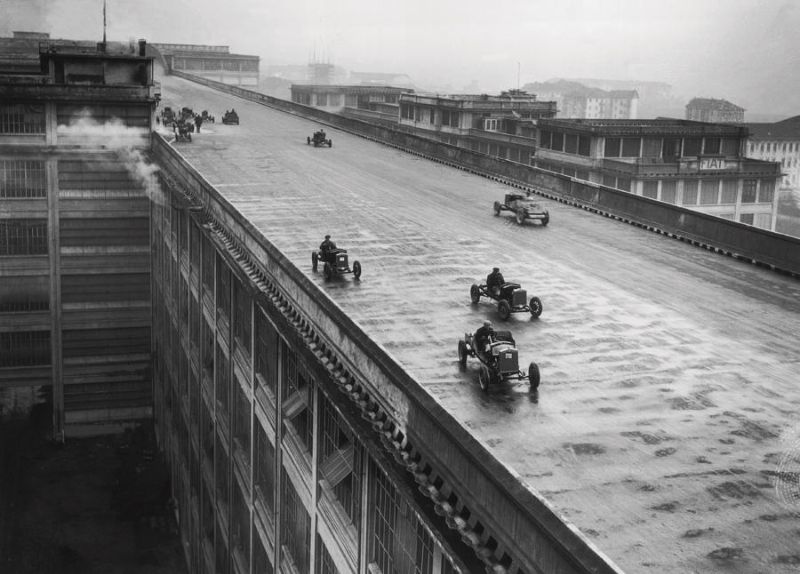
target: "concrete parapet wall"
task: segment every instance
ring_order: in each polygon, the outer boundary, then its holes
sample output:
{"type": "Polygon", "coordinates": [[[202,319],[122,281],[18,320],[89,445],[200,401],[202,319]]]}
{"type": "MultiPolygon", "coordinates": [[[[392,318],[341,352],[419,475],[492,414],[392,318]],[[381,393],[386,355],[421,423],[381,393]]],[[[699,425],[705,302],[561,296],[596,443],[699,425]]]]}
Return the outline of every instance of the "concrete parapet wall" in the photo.
{"type": "MultiPolygon", "coordinates": [[[[471,511],[470,523],[479,522],[497,539],[524,572],[573,573],[620,573],[619,569],[581,534],[560,517],[535,491],[526,487],[513,472],[498,462],[485,447],[476,440],[342,310],[199,174],[161,136],[153,134],[153,159],[192,196],[190,203],[220,224],[225,230],[280,290],[349,371],[388,415],[404,435],[400,439],[433,468],[431,474],[441,478],[471,511]]],[[[241,89],[224,86],[234,93],[241,89]]],[[[278,100],[283,105],[292,104],[278,100]]]]}
{"type": "Polygon", "coordinates": [[[175,71],[174,75],[292,114],[310,119],[390,145],[490,177],[528,188],[547,197],[569,203],[733,256],[795,275],[800,275],[800,239],[702,213],[682,207],[653,200],[618,190],[431,140],[395,129],[344,116],[191,75],[175,71]]]}

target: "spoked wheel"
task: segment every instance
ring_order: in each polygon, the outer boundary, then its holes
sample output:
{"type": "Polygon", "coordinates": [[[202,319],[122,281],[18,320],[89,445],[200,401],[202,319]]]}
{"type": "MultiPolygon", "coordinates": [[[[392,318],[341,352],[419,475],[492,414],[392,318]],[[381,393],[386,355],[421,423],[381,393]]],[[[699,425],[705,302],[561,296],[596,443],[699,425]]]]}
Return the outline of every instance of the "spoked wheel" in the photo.
{"type": "Polygon", "coordinates": [[[356,280],[360,280],[362,270],[361,265],[359,261],[354,261],[353,264],[353,273],[356,280]]]}
{"type": "Polygon", "coordinates": [[[499,215],[501,210],[501,206],[499,201],[495,201],[493,207],[495,216],[497,216],[499,215]]]}
{"type": "Polygon", "coordinates": [[[511,309],[509,304],[506,300],[501,300],[498,304],[498,312],[502,320],[507,320],[511,313],[511,309]]]}
{"type": "Polygon", "coordinates": [[[466,342],[463,340],[459,340],[458,345],[458,361],[461,366],[466,366],[468,352],[466,342]]]}
{"type": "Polygon", "coordinates": [[[532,297],[529,302],[530,312],[533,318],[537,318],[542,314],[543,308],[541,301],[538,297],[532,297]]]}
{"type": "Polygon", "coordinates": [[[540,382],[540,374],[538,366],[534,362],[530,362],[528,372],[529,377],[530,389],[532,391],[538,389],[540,382]]]}
{"type": "Polygon", "coordinates": [[[312,271],[316,272],[318,267],[318,254],[315,250],[311,255],[312,263],[312,271]]]}
{"type": "Polygon", "coordinates": [[[479,302],[481,294],[480,293],[480,289],[478,285],[477,284],[473,284],[470,289],[470,297],[473,304],[477,304],[479,302]]]}
{"type": "Polygon", "coordinates": [[[549,214],[547,211],[541,221],[543,226],[546,226],[549,222],[549,214]]]}
{"type": "Polygon", "coordinates": [[[516,221],[518,225],[522,225],[524,223],[526,216],[525,211],[522,209],[518,209],[515,214],[516,221]]]}
{"type": "Polygon", "coordinates": [[[478,378],[480,387],[482,391],[487,392],[491,381],[491,373],[489,369],[486,365],[481,365],[478,378]]]}
{"type": "Polygon", "coordinates": [[[324,276],[326,280],[330,280],[332,276],[333,273],[331,265],[327,262],[325,262],[324,265],[323,270],[324,276]]]}

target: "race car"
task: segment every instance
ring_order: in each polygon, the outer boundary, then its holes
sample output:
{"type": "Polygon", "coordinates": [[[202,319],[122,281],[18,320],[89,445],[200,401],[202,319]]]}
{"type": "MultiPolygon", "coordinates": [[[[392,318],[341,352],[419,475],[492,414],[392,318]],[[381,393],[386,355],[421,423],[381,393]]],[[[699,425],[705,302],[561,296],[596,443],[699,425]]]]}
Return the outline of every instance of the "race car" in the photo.
{"type": "Polygon", "coordinates": [[[332,140],[326,137],[324,130],[317,130],[311,137],[307,137],[307,144],[309,145],[313,144],[315,148],[316,147],[325,146],[332,147],[332,140]]]}
{"type": "Polygon", "coordinates": [[[534,296],[527,300],[527,290],[521,288],[520,284],[516,283],[507,282],[502,284],[497,292],[488,288],[487,284],[483,283],[479,284],[473,284],[470,289],[470,297],[473,304],[479,303],[481,297],[486,297],[498,302],[498,312],[502,320],[507,320],[511,313],[525,312],[529,312],[533,318],[538,318],[541,314],[543,310],[542,302],[538,297],[534,296]]]}
{"type": "Polygon", "coordinates": [[[458,360],[461,367],[466,366],[468,357],[475,357],[481,362],[478,380],[480,387],[483,391],[488,391],[489,387],[509,380],[528,381],[530,392],[538,389],[540,382],[540,373],[537,363],[529,362],[527,373],[519,370],[518,352],[513,337],[509,331],[495,331],[488,341],[476,341],[473,334],[465,333],[464,338],[458,341],[458,360]]]}
{"type": "Polygon", "coordinates": [[[549,211],[538,202],[530,198],[530,193],[524,194],[512,193],[506,194],[503,203],[495,200],[493,209],[496,216],[502,211],[510,211],[514,212],[517,224],[522,225],[526,219],[539,220],[544,227],[549,223],[549,211]]]}
{"type": "Polygon", "coordinates": [[[352,273],[356,280],[360,280],[361,272],[361,264],[357,260],[353,262],[352,270],[348,263],[348,258],[347,249],[336,249],[325,251],[319,250],[312,252],[312,271],[317,271],[319,262],[323,262],[323,273],[326,280],[330,280],[332,277],[352,273]]]}

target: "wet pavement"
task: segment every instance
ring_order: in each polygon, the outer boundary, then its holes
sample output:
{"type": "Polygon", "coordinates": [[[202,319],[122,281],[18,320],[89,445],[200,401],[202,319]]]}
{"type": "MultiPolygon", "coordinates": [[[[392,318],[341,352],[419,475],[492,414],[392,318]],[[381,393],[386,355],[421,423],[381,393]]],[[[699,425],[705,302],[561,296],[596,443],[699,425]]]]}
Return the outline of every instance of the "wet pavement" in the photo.
{"type": "Polygon", "coordinates": [[[796,573],[800,565],[800,505],[784,494],[797,488],[797,468],[785,464],[799,459],[800,281],[570,206],[543,199],[550,212],[550,225],[516,224],[510,214],[492,215],[492,204],[512,188],[326,127],[333,148],[307,146],[306,140],[320,125],[170,77],[162,81],[163,104],[206,109],[217,117],[232,106],[239,112],[240,126],[205,125],[192,142],[173,145],[252,222],[502,461],[627,572],[796,573]],[[502,385],[484,393],[478,388],[476,360],[462,370],[457,364],[457,340],[487,319],[513,332],[523,365],[535,360],[541,371],[541,388],[532,395],[525,384],[502,385]],[[544,302],[539,320],[518,313],[501,323],[493,303],[470,304],[469,289],[495,266],[544,302]],[[364,267],[360,283],[350,276],[329,282],[311,271],[310,254],[327,233],[364,267]]]}

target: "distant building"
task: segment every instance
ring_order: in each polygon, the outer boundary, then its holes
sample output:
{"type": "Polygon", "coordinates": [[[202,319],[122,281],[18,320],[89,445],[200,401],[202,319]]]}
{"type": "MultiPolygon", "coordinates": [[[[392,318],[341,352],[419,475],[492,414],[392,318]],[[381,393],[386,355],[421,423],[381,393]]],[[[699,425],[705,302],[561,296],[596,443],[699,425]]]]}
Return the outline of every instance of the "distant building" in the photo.
{"type": "Polygon", "coordinates": [[[552,101],[540,101],[537,96],[520,90],[510,90],[497,96],[484,95],[457,95],[445,96],[402,93],[400,100],[400,115],[399,122],[401,129],[460,147],[521,163],[530,164],[536,141],[536,121],[542,118],[553,118],[556,113],[556,103],[552,101]]]}
{"type": "Polygon", "coordinates": [[[540,99],[556,101],[558,108],[558,118],[602,119],[636,119],[638,115],[638,104],[639,96],[637,90],[608,90],[588,87],[578,82],[566,80],[560,80],[552,82],[526,84],[523,89],[537,94],[540,99]]]}
{"type": "Polygon", "coordinates": [[[744,123],[744,109],[724,99],[700,98],[694,98],[686,105],[686,114],[685,119],[695,121],[714,123],[744,123]]]}
{"type": "Polygon", "coordinates": [[[744,152],[749,130],[745,127],[667,119],[647,120],[589,120],[543,119],[538,122],[539,145],[535,166],[643,196],[771,230],[775,229],[778,198],[775,189],[781,178],[780,164],[746,158],[744,152]]]}
{"type": "Polygon", "coordinates": [[[750,132],[750,136],[747,143],[747,156],[753,158],[776,162],[780,163],[783,174],[781,185],[782,189],[800,189],[800,116],[795,116],[782,121],[771,123],[752,123],[746,124],[750,132]]]}
{"type": "Polygon", "coordinates": [[[259,76],[259,56],[235,54],[229,52],[229,46],[154,43],[150,45],[157,51],[156,55],[164,65],[167,72],[174,70],[198,76],[230,85],[253,86],[258,86],[259,76]]]}

